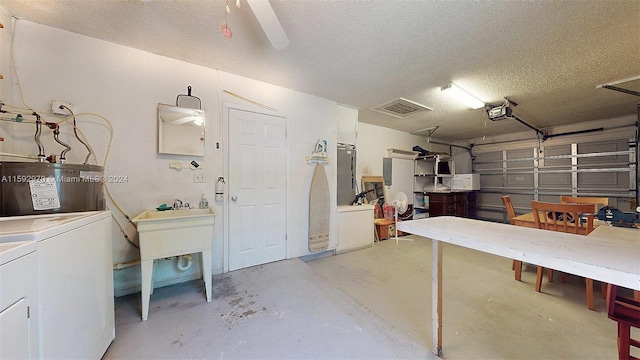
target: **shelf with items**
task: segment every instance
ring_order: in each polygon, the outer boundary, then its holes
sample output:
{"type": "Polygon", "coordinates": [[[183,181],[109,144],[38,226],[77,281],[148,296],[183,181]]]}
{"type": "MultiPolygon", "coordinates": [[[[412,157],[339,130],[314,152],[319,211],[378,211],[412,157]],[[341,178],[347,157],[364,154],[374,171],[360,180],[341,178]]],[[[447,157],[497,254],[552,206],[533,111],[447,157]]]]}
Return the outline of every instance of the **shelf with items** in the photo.
{"type": "Polygon", "coordinates": [[[430,210],[430,193],[436,193],[441,192],[443,193],[450,192],[450,187],[444,184],[451,184],[451,180],[455,173],[455,162],[447,155],[441,154],[437,154],[417,158],[414,162],[414,177],[413,192],[414,214],[414,219],[429,217],[430,210]]]}
{"type": "Polygon", "coordinates": [[[432,156],[420,157],[415,160],[414,173],[414,192],[423,191],[423,192],[434,191],[448,191],[451,189],[447,186],[443,185],[443,179],[451,179],[455,173],[455,163],[450,157],[442,155],[430,155],[432,156]]]}
{"type": "MultiPolygon", "coordinates": [[[[430,163],[437,166],[433,166],[433,173],[442,175],[447,174],[453,174],[453,167],[454,161],[449,155],[445,154],[439,154],[435,155],[429,155],[422,157],[415,158],[418,163],[430,163]]],[[[422,168],[426,171],[427,168],[422,168]]]]}
{"type": "Polygon", "coordinates": [[[434,182],[437,181],[433,165],[434,164],[416,160],[414,179],[413,184],[413,201],[414,207],[413,219],[417,219],[429,217],[429,199],[428,192],[424,190],[433,187],[434,182]],[[424,165],[428,163],[428,167],[424,165]]]}
{"type": "Polygon", "coordinates": [[[413,219],[425,218],[429,217],[430,202],[429,197],[429,193],[420,191],[416,191],[414,194],[414,204],[413,211],[414,209],[413,219]]]}

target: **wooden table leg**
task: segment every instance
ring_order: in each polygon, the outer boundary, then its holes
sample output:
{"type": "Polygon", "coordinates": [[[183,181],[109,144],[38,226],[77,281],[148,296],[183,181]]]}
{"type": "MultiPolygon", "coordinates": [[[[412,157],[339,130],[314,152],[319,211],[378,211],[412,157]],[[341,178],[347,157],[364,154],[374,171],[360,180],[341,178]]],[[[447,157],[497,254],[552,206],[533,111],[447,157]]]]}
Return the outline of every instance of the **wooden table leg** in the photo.
{"type": "Polygon", "coordinates": [[[585,278],[586,291],[587,301],[587,305],[589,310],[595,310],[593,295],[594,296],[593,284],[593,280],[588,278],[585,278]]]}
{"type": "Polygon", "coordinates": [[[521,281],[522,267],[522,261],[514,260],[512,262],[512,267],[514,268],[515,272],[515,277],[514,275],[515,280],[520,281],[521,281]]]}
{"type": "Polygon", "coordinates": [[[432,240],[433,244],[432,259],[432,336],[433,340],[432,347],[432,352],[443,359],[442,342],[442,243],[436,240],[432,240]]]}

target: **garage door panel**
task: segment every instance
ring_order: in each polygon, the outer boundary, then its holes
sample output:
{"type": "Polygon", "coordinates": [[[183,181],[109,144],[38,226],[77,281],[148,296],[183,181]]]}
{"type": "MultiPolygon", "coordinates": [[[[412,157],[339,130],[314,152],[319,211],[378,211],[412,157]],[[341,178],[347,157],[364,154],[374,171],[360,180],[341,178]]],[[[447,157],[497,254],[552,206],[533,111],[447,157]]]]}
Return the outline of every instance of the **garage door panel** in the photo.
{"type": "Polygon", "coordinates": [[[559,187],[571,189],[572,179],[571,173],[552,173],[548,174],[539,174],[539,188],[555,188],[559,187]]]}
{"type": "Polygon", "coordinates": [[[476,212],[478,218],[490,220],[501,219],[507,221],[500,196],[504,194],[510,195],[518,214],[530,211],[530,202],[535,199],[550,202],[559,202],[559,195],[596,196],[608,196],[613,207],[620,203],[627,210],[630,199],[636,196],[635,155],[629,148],[630,138],[636,137],[634,131],[629,137],[603,141],[592,141],[581,143],[575,140],[552,140],[541,143],[542,147],[539,157],[534,144],[531,148],[514,148],[515,144],[491,144],[491,152],[474,154],[472,167],[475,173],[480,174],[481,188],[477,195],[476,212]]]}
{"type": "MultiPolygon", "coordinates": [[[[625,151],[629,149],[629,144],[627,139],[620,139],[618,140],[609,141],[591,142],[582,144],[578,144],[578,154],[587,154],[608,152],[625,151]]],[[[578,158],[578,165],[585,165],[593,164],[597,165],[604,165],[614,163],[623,163],[628,161],[628,156],[624,155],[612,155],[610,156],[586,157],[578,158]]]]}
{"type": "Polygon", "coordinates": [[[507,175],[507,179],[506,186],[509,187],[517,187],[522,188],[533,189],[534,185],[534,178],[533,174],[513,174],[511,175],[507,175]]]}
{"type": "MultiPolygon", "coordinates": [[[[544,148],[543,156],[545,157],[562,156],[571,155],[571,145],[563,145],[561,146],[550,146],[544,148]]],[[[571,158],[560,158],[558,159],[544,159],[544,167],[571,167],[571,158]]]]}
{"type": "Polygon", "coordinates": [[[487,189],[488,188],[500,188],[504,186],[503,183],[503,175],[501,174],[485,174],[481,176],[480,175],[481,188],[487,189]]]}
{"type": "Polygon", "coordinates": [[[520,149],[516,150],[511,150],[506,152],[506,156],[509,161],[507,163],[507,169],[514,169],[533,168],[534,164],[533,158],[534,154],[533,149],[520,149]],[[526,159],[524,160],[518,160],[519,159],[526,159]],[[517,160],[519,161],[513,161],[517,160]]]}

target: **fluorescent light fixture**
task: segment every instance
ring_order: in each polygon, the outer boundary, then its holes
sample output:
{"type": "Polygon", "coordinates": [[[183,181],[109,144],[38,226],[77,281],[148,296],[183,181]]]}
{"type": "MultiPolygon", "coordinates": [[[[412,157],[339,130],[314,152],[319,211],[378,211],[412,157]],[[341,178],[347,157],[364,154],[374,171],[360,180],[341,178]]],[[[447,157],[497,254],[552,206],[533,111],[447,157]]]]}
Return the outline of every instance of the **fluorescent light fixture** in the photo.
{"type": "Polygon", "coordinates": [[[461,102],[473,109],[477,109],[481,108],[485,106],[484,102],[483,102],[463,89],[452,83],[441,87],[441,91],[443,91],[450,94],[461,102]]]}

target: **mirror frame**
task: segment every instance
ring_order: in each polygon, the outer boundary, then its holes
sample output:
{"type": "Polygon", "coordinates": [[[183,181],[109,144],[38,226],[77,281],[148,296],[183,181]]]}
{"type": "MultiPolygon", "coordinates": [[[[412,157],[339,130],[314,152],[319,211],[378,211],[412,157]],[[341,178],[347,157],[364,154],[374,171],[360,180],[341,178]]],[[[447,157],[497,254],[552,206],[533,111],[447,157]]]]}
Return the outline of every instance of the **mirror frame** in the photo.
{"type": "MultiPolygon", "coordinates": [[[[385,202],[388,201],[387,197],[386,188],[383,176],[373,176],[367,175],[362,177],[361,181],[362,191],[366,191],[365,183],[380,183],[382,187],[382,192],[385,202]]],[[[377,198],[380,198],[377,196],[371,196],[368,194],[364,196],[368,203],[370,203],[377,198]]],[[[379,205],[381,206],[384,205],[384,202],[379,205]]]]}
{"type": "Polygon", "coordinates": [[[158,110],[157,120],[158,128],[158,154],[164,154],[198,156],[204,156],[205,150],[205,139],[206,121],[204,111],[200,109],[186,108],[166,104],[158,103],[158,110]],[[171,124],[168,119],[162,117],[162,113],[171,109],[176,109],[185,114],[185,118],[190,117],[201,117],[202,121],[202,125],[195,125],[189,123],[195,123],[194,119],[184,121],[179,118],[173,119],[177,124],[171,124]]]}

